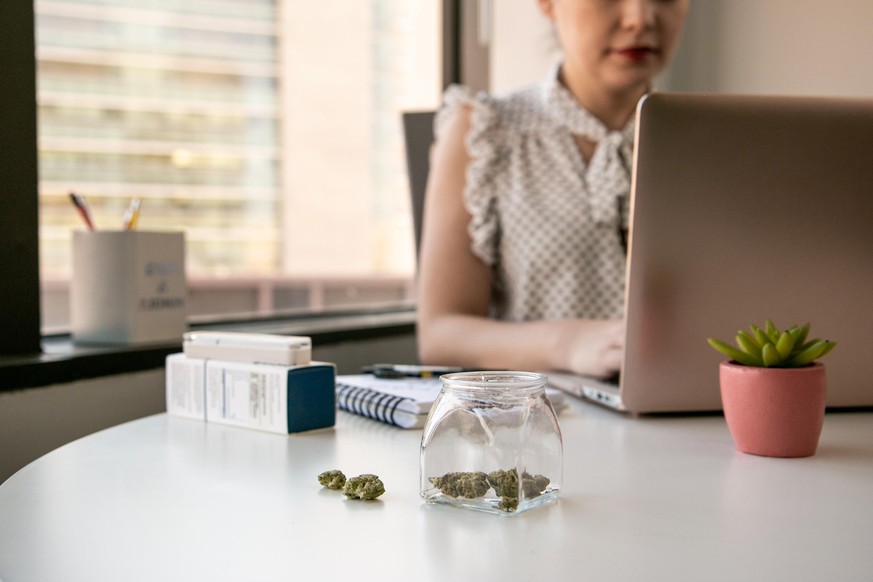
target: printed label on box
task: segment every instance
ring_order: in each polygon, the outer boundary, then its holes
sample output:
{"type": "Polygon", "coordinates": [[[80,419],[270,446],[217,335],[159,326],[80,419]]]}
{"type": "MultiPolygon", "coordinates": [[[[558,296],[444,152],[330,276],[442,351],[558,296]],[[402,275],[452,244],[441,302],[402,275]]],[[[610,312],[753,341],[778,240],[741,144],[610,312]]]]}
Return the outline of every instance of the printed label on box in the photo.
{"type": "Polygon", "coordinates": [[[205,421],[206,417],[206,399],[205,388],[206,360],[188,358],[183,353],[169,355],[166,359],[166,404],[168,414],[205,421]]]}
{"type": "Polygon", "coordinates": [[[246,427],[287,434],[288,430],[287,409],[287,369],[283,367],[264,365],[237,365],[227,362],[207,361],[206,383],[207,421],[246,427]]]}

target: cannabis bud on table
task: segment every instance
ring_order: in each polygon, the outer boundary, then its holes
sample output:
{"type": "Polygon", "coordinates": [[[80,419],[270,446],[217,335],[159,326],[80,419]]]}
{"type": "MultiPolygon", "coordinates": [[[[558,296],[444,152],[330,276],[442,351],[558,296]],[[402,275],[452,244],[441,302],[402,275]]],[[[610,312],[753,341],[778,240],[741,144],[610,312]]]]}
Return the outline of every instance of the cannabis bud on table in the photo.
{"type": "Polygon", "coordinates": [[[377,475],[369,474],[364,474],[359,476],[348,479],[343,488],[343,494],[351,499],[374,500],[385,492],[384,485],[377,475]]]}
{"type": "Polygon", "coordinates": [[[485,495],[490,487],[488,482],[486,473],[482,472],[451,472],[444,475],[430,478],[431,483],[442,492],[446,495],[453,498],[461,497],[470,498],[477,498],[485,495]]]}
{"type": "Polygon", "coordinates": [[[346,483],[346,477],[340,470],[329,470],[318,475],[318,482],[324,487],[331,489],[339,490],[343,488],[346,483]]]}

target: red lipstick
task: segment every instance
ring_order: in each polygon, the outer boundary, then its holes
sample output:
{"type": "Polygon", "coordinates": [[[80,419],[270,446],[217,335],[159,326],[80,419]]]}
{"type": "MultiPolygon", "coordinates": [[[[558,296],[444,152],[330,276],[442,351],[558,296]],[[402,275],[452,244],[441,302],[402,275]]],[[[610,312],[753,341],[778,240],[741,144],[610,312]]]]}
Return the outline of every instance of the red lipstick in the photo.
{"type": "Polygon", "coordinates": [[[635,47],[630,47],[622,49],[618,49],[613,51],[618,55],[632,62],[640,62],[646,60],[652,56],[656,55],[657,51],[649,47],[637,46],[635,47]]]}

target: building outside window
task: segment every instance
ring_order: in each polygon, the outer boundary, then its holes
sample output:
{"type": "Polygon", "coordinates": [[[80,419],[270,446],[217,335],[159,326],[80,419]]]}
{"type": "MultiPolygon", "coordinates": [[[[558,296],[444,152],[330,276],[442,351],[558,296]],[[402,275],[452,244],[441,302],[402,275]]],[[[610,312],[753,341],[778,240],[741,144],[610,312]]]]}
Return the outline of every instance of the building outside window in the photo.
{"type": "Polygon", "coordinates": [[[400,118],[402,111],[436,109],[442,84],[440,1],[434,0],[325,0],[315,3],[298,0],[158,0],[145,4],[136,0],[36,0],[40,194],[40,235],[43,329],[49,332],[66,328],[71,231],[85,228],[67,196],[73,190],[87,197],[98,229],[120,229],[125,209],[134,197],[142,200],[139,229],[185,231],[192,316],[217,316],[406,302],[411,298],[415,256],[400,118]]]}

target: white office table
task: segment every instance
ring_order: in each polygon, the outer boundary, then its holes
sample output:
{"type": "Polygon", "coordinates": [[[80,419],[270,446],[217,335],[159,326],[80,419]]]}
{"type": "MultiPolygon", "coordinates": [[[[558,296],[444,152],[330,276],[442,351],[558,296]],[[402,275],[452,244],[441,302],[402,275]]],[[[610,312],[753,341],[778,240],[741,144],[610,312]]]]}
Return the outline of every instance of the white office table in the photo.
{"type": "Polygon", "coordinates": [[[75,441],[33,462],[0,486],[0,580],[11,582],[362,580],[647,580],[873,580],[873,413],[830,413],[826,419],[819,453],[813,458],[786,460],[749,456],[735,451],[722,416],[628,418],[578,401],[560,415],[565,443],[564,489],[558,501],[511,518],[448,507],[425,505],[418,496],[418,453],[420,431],[405,431],[340,412],[336,429],[284,436],[157,415],[115,427],[75,441]],[[382,477],[388,492],[376,502],[351,501],[317,484],[317,473],[336,467],[351,475],[372,471],[382,477]]]}

